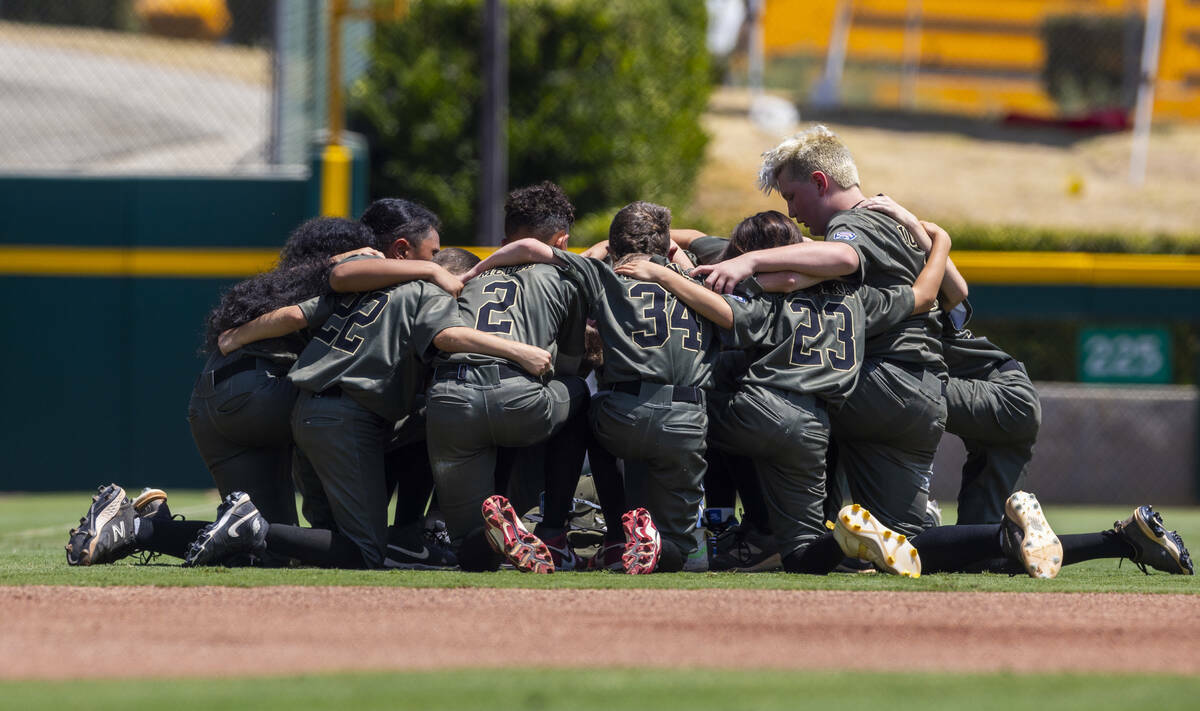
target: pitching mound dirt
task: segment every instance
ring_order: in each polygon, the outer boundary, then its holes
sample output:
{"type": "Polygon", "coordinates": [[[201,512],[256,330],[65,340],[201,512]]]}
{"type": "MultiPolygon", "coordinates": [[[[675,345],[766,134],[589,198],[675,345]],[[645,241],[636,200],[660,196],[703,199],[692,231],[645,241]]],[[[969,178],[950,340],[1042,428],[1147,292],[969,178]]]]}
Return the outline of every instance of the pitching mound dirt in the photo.
{"type": "Polygon", "coordinates": [[[0,587],[0,678],[159,677],[280,674],[348,670],[413,670],[449,667],[584,666],[728,667],[1047,672],[1055,671],[1200,673],[1200,597],[1164,595],[905,593],[896,592],[435,589],[279,587],[261,588],[98,588],[0,587]],[[718,663],[710,654],[715,642],[723,649],[718,663]]]}

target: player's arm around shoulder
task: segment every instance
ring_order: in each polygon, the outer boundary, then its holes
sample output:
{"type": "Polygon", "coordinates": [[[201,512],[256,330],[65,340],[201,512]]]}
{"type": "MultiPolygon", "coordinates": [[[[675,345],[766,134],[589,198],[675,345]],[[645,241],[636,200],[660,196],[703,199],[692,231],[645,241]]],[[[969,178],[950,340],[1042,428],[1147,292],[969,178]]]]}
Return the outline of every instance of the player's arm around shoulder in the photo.
{"type": "Polygon", "coordinates": [[[614,269],[616,273],[643,281],[657,283],[672,293],[694,311],[722,329],[730,329],[733,324],[733,313],[728,303],[723,298],[700,283],[671,268],[654,263],[649,260],[637,260],[624,263],[614,269]]]}
{"type": "Polygon", "coordinates": [[[749,276],[764,272],[792,271],[825,278],[849,275],[858,270],[860,262],[858,252],[851,246],[838,242],[818,242],[814,241],[748,252],[717,264],[698,266],[692,275],[704,277],[709,288],[722,293],[732,293],[734,287],[749,276]]]}
{"type": "Polygon", "coordinates": [[[304,313],[299,305],[291,305],[268,312],[246,323],[222,332],[218,338],[218,346],[222,354],[226,355],[248,344],[271,338],[282,337],[307,327],[308,321],[304,313]]]}
{"type": "Polygon", "coordinates": [[[942,289],[947,267],[951,241],[948,233],[933,223],[924,223],[933,230],[926,229],[932,242],[931,249],[926,259],[926,263],[913,285],[914,304],[913,313],[923,313],[932,309],[937,303],[938,294],[942,289]]]}
{"type": "Polygon", "coordinates": [[[464,283],[471,280],[490,269],[534,263],[561,264],[560,260],[551,246],[532,238],[526,238],[513,242],[498,249],[461,276],[464,283]]]}
{"type": "Polygon", "coordinates": [[[419,280],[432,282],[456,297],[464,285],[461,280],[439,265],[429,261],[410,259],[382,259],[363,256],[344,260],[335,265],[331,271],[329,281],[331,290],[341,293],[369,291],[386,288],[411,281],[419,280]]]}

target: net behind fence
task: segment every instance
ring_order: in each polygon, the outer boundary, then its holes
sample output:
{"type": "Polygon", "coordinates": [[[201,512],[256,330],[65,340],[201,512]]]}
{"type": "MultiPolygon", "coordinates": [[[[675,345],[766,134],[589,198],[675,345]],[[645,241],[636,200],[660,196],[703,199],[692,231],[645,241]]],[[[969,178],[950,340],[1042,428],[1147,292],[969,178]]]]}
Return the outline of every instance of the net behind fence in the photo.
{"type": "MultiPolygon", "coordinates": [[[[11,173],[178,173],[201,174],[254,173],[308,164],[315,132],[325,121],[325,50],[328,24],[326,3],[315,0],[284,2],[277,0],[134,0],[53,2],[6,0],[0,3],[0,97],[0,171],[11,173]]],[[[364,70],[369,22],[346,22],[343,31],[345,79],[352,79],[364,70]]]]}

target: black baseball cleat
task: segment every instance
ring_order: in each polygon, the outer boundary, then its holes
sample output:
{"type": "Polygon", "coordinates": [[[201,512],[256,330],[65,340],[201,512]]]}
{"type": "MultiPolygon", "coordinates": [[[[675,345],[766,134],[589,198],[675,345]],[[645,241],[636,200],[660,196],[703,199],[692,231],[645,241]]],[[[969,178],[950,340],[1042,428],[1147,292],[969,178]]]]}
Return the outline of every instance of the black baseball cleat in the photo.
{"type": "Polygon", "coordinates": [[[263,556],[266,548],[265,540],[269,526],[250,499],[249,495],[243,492],[233,492],[226,497],[217,509],[217,520],[203,528],[187,550],[183,564],[184,567],[228,564],[248,555],[252,558],[263,556]]]}
{"type": "Polygon", "coordinates": [[[1005,517],[1001,524],[1001,547],[1006,557],[1022,566],[1030,577],[1046,579],[1055,578],[1061,568],[1063,557],[1062,545],[1046,519],[1039,502],[1032,493],[1017,491],[1006,500],[1005,517]]]}
{"type": "Polygon", "coordinates": [[[710,570],[717,571],[746,572],[762,572],[780,570],[783,566],[777,543],[772,534],[762,532],[744,523],[729,527],[713,540],[713,556],[710,563],[710,570]]]}
{"type": "Polygon", "coordinates": [[[172,520],[172,515],[167,504],[167,495],[163,490],[146,487],[132,503],[137,517],[156,521],[161,520],[172,520]]]}
{"type": "Polygon", "coordinates": [[[114,484],[99,488],[85,516],[81,518],[79,526],[70,530],[66,552],[67,564],[84,566],[108,563],[125,557],[135,552],[134,541],[134,509],[123,488],[114,484]]]}
{"type": "Polygon", "coordinates": [[[458,568],[458,560],[453,551],[439,543],[434,532],[425,530],[422,523],[418,522],[402,528],[389,527],[387,551],[384,560],[384,567],[394,569],[445,570],[458,568]]]}
{"type": "Polygon", "coordinates": [[[1188,551],[1177,532],[1165,530],[1161,515],[1153,510],[1151,505],[1144,505],[1136,508],[1127,520],[1114,522],[1114,531],[1133,548],[1134,554],[1129,557],[1144,573],[1148,574],[1147,566],[1173,574],[1194,575],[1194,567],[1188,551]]]}

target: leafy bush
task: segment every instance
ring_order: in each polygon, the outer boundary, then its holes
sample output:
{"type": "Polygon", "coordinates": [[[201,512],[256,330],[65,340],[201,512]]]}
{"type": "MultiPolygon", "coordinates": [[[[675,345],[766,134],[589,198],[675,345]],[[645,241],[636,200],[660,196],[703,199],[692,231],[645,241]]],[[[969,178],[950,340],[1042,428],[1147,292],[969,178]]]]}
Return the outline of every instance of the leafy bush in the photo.
{"type": "MultiPolygon", "coordinates": [[[[634,199],[645,199],[676,207],[685,205],[702,162],[707,139],[698,123],[710,90],[709,60],[705,42],[706,6],[693,0],[608,0],[512,0],[508,3],[509,57],[508,183],[514,187],[549,179],[559,183],[575,203],[580,220],[572,243],[584,244],[604,236],[611,212],[634,199]]],[[[430,205],[445,222],[447,242],[468,243],[475,239],[480,169],[480,135],[483,83],[479,48],[483,46],[482,0],[425,0],[412,4],[405,20],[377,27],[368,74],[351,88],[350,127],[366,135],[370,146],[372,196],[403,196],[430,205]]]]}
{"type": "Polygon", "coordinates": [[[942,223],[943,227],[952,235],[955,251],[977,250],[984,251],[1045,251],[1182,254],[1200,254],[1200,232],[1190,235],[1160,233],[1154,234],[1147,233],[1084,231],[1062,228],[1042,228],[1010,225],[942,223]]]}

